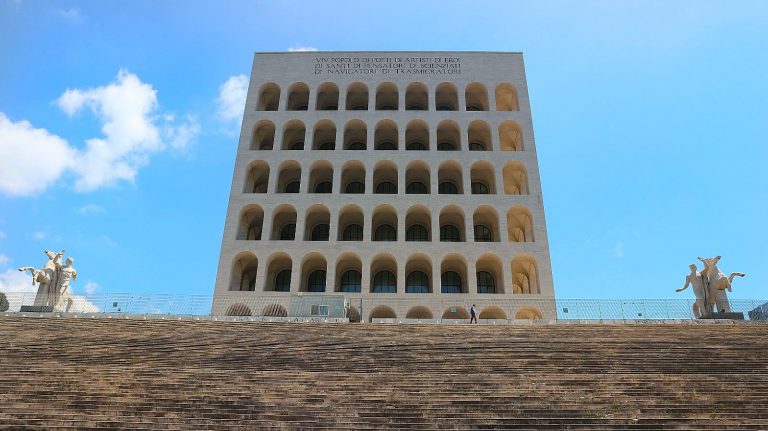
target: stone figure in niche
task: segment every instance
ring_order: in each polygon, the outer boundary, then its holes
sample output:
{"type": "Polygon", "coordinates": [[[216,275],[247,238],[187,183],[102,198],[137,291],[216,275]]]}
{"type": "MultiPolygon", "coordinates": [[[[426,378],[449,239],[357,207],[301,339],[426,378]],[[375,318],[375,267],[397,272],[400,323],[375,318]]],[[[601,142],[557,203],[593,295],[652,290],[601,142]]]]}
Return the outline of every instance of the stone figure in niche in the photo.
{"type": "Polygon", "coordinates": [[[732,282],[735,276],[744,277],[745,273],[735,272],[726,277],[717,266],[721,256],[717,256],[713,258],[698,258],[704,265],[704,269],[697,272],[697,268],[695,264],[690,264],[691,273],[686,277],[686,281],[684,286],[675,291],[679,292],[686,289],[689,285],[692,286],[696,300],[693,306],[693,312],[696,318],[701,318],[714,312],[731,312],[730,306],[727,296],[726,291],[731,291],[732,282]]]}
{"type": "Polygon", "coordinates": [[[38,270],[33,267],[20,267],[19,271],[29,271],[32,276],[32,285],[39,284],[38,290],[34,302],[34,306],[41,307],[49,307],[55,311],[68,311],[72,304],[72,300],[69,291],[69,286],[72,281],[76,280],[77,272],[72,265],[73,259],[68,257],[66,266],[62,266],[61,260],[65,250],[55,253],[49,250],[45,250],[45,254],[49,259],[42,268],[38,270]]]}

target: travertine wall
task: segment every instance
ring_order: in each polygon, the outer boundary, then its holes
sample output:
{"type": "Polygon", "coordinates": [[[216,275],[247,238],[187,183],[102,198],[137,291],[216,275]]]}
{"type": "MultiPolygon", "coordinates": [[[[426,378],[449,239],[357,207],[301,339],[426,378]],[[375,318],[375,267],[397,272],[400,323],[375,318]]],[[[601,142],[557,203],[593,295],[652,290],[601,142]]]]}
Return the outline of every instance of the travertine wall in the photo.
{"type": "MultiPolygon", "coordinates": [[[[363,304],[363,320],[393,314],[398,317],[431,315],[438,319],[452,307],[467,307],[473,303],[495,306],[493,318],[537,317],[554,318],[551,300],[554,296],[546,227],[522,54],[471,52],[305,52],[301,53],[259,53],[255,55],[239,143],[215,289],[214,315],[227,313],[232,304],[286,304],[290,295],[310,290],[308,277],[315,270],[326,271],[325,293],[349,296],[352,305],[363,304]],[[375,292],[373,278],[381,269],[389,269],[396,278],[396,293],[375,292]],[[372,241],[379,219],[388,219],[397,232],[397,241],[372,241]],[[441,293],[441,273],[455,271],[461,278],[457,293],[441,293]],[[460,232],[462,242],[440,241],[441,215],[460,232]],[[353,220],[362,219],[363,240],[342,241],[345,227],[353,220]],[[477,271],[487,271],[491,277],[496,293],[478,293],[477,271]],[[295,220],[295,240],[278,240],[286,219],[275,214],[282,213],[295,220]],[[290,292],[275,292],[277,272],[290,268],[290,292]],[[429,241],[406,241],[409,226],[424,225],[429,241]],[[474,225],[484,225],[493,232],[492,242],[475,241],[474,225]],[[364,194],[345,193],[351,172],[364,184],[364,194]],[[316,224],[328,224],[328,240],[309,241],[316,224]],[[410,293],[419,288],[414,271],[422,271],[429,279],[426,293],[410,293]],[[397,186],[397,194],[374,193],[386,177],[397,186]],[[416,179],[425,185],[428,194],[406,194],[408,185],[416,179]],[[449,179],[462,191],[458,194],[440,194],[440,184],[449,179]],[[299,178],[299,193],[283,193],[292,176],[299,178]],[[313,193],[319,182],[331,181],[331,193],[313,193]],[[396,125],[395,139],[383,139],[381,131],[396,125]],[[367,89],[368,95],[356,101],[349,91],[367,89]],[[350,270],[345,288],[361,292],[341,292],[343,274],[350,270]],[[397,146],[396,150],[376,149],[386,140],[397,146]],[[338,92],[338,110],[324,110],[334,104],[334,87],[338,92]],[[427,151],[409,150],[417,140],[427,151]],[[334,150],[317,149],[333,141],[334,150]],[[485,186],[489,194],[472,194],[485,186]],[[441,151],[452,144],[456,151],[441,151]]],[[[249,306],[248,311],[256,315],[266,312],[249,306]]]]}

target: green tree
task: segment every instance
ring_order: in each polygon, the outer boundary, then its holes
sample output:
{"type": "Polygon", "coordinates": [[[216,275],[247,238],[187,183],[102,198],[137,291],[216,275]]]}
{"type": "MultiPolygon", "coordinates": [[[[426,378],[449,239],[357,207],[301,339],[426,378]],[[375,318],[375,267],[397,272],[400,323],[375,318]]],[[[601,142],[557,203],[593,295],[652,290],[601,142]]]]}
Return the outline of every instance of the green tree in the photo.
{"type": "Polygon", "coordinates": [[[4,312],[8,310],[9,308],[9,303],[5,294],[1,292],[0,293],[0,312],[4,312]]]}

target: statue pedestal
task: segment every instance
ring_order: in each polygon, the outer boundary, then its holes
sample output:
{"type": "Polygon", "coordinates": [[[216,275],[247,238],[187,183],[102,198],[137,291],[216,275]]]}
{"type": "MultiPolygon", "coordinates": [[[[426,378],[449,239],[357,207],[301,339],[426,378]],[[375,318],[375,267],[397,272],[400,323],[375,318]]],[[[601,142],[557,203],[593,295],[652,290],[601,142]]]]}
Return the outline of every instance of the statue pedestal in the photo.
{"type": "Polygon", "coordinates": [[[55,307],[51,306],[21,306],[20,308],[20,312],[36,312],[40,313],[47,312],[53,312],[55,307]]]}
{"type": "Polygon", "coordinates": [[[706,314],[701,317],[703,319],[716,319],[737,320],[744,320],[744,314],[741,312],[715,312],[706,314]]]}

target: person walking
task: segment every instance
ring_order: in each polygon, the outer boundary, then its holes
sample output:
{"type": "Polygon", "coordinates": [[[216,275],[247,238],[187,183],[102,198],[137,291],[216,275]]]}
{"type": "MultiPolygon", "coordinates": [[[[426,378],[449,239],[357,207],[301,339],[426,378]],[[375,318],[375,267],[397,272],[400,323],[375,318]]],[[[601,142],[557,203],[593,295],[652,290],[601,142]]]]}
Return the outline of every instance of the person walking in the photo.
{"type": "Polygon", "coordinates": [[[474,322],[475,324],[479,323],[477,321],[477,316],[475,306],[475,304],[473,304],[470,309],[470,314],[471,318],[470,320],[470,324],[474,322]]]}

